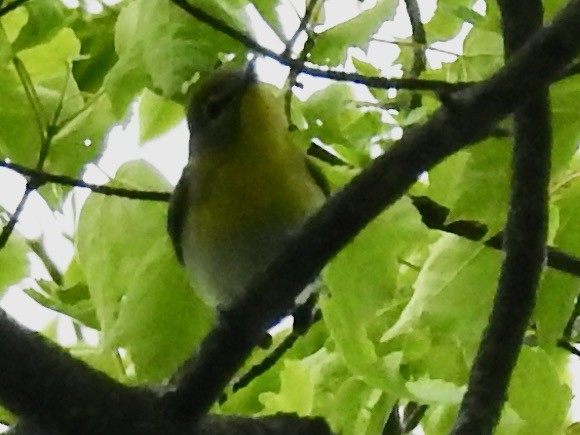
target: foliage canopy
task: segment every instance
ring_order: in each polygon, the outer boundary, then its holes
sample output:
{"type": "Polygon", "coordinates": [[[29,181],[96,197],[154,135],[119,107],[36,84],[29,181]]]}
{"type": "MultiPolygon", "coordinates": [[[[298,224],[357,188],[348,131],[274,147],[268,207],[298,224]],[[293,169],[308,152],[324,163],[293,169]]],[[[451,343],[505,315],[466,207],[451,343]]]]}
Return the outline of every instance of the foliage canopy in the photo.
{"type": "MultiPolygon", "coordinates": [[[[272,368],[226,398],[214,411],[223,414],[266,415],[282,412],[324,417],[335,432],[347,434],[380,434],[393,407],[410,403],[428,406],[421,424],[426,434],[447,434],[453,425],[475,355],[491,309],[502,262],[502,252],[483,243],[505,228],[512,171],[513,121],[507,120],[498,125],[492,136],[447,158],[418,181],[408,194],[373,220],[321,273],[324,284],[319,301],[322,316],[272,368]],[[431,227],[416,199],[426,197],[447,209],[445,232],[431,227]],[[457,221],[484,232],[481,241],[468,240],[449,226],[457,221]]],[[[71,9],[57,0],[33,0],[0,4],[0,155],[5,167],[12,163],[69,178],[69,184],[48,182],[35,187],[54,213],[61,213],[87,167],[104,153],[108,130],[127,119],[136,100],[142,143],[159,137],[181,122],[188,90],[220,63],[243,65],[250,47],[192,16],[168,0],[125,0],[92,14],[85,3],[71,9]]],[[[476,82],[489,78],[504,62],[500,14],[496,1],[485,2],[485,13],[475,12],[473,0],[439,0],[431,16],[408,38],[383,39],[390,27],[406,19],[405,3],[395,0],[318,2],[306,26],[309,38],[300,37],[290,52],[318,66],[339,67],[366,76],[381,76],[398,69],[414,86],[353,87],[354,75],[290,102],[296,145],[308,150],[335,191],[345,185],[372,160],[415,126],[423,123],[440,107],[449,88],[445,84],[476,82]],[[431,61],[438,42],[455,38],[466,23],[470,25],[461,52],[443,64],[431,61]],[[328,25],[324,16],[339,6],[359,11],[342,23],[328,25]],[[368,53],[395,46],[397,55],[390,65],[383,65],[368,53]]],[[[126,385],[157,384],[168,380],[187,359],[213,325],[215,315],[196,297],[173,253],[165,229],[167,203],[92,192],[77,214],[71,239],[76,253],[65,271],[55,270],[42,242],[26,239],[16,228],[0,252],[0,291],[31,276],[30,255],[39,256],[52,275],[22,289],[39,303],[70,317],[76,324],[99,330],[100,346],[92,347],[81,340],[68,351],[126,385]]],[[[578,342],[577,318],[580,268],[575,275],[546,267],[538,291],[537,302],[496,434],[557,434],[574,430],[568,417],[572,394],[567,370],[568,352],[558,347],[559,341],[578,342]]],[[[571,254],[580,254],[580,168],[578,159],[580,75],[571,74],[550,86],[552,145],[548,244],[571,254]]],[[[270,0],[198,1],[194,5],[231,28],[252,36],[257,13],[286,44],[295,31],[287,26],[304,15],[305,1],[294,1],[298,15],[288,21],[288,2],[270,0]]],[[[150,162],[133,161],[122,166],[107,186],[136,191],[171,192],[172,186],[150,162]]],[[[565,3],[561,0],[544,0],[545,22],[549,22],[565,3]]],[[[267,351],[257,350],[241,372],[263,359],[267,351]]],[[[5,421],[10,424],[15,418],[5,411],[5,421]]],[[[274,342],[280,342],[288,332],[281,332],[274,342]]],[[[53,340],[55,331],[44,331],[53,340]]]]}

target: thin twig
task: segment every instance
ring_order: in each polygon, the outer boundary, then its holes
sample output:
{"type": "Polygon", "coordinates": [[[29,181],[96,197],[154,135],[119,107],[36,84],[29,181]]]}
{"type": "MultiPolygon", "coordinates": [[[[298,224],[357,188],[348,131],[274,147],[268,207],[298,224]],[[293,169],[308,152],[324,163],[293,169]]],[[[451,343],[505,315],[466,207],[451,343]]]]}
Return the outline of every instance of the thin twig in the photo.
{"type": "MultiPolygon", "coordinates": [[[[417,0],[405,0],[405,4],[412,28],[413,52],[414,53],[412,66],[409,74],[411,78],[418,78],[426,70],[426,58],[425,54],[426,38],[425,30],[422,22],[421,21],[420,11],[417,0]]],[[[421,106],[421,102],[422,98],[420,94],[415,92],[411,97],[409,108],[412,110],[421,106]]]]}
{"type": "Polygon", "coordinates": [[[286,58],[280,54],[262,46],[245,33],[231,27],[224,21],[214,17],[198,7],[190,4],[185,0],[170,0],[192,16],[200,21],[229,36],[256,52],[271,58],[284,65],[295,68],[301,73],[307,74],[316,77],[320,77],[338,81],[346,81],[365,85],[373,88],[390,89],[388,88],[431,91],[438,92],[451,92],[466,88],[475,82],[463,82],[451,83],[440,80],[425,80],[409,78],[405,79],[377,77],[370,77],[355,73],[348,73],[341,71],[305,66],[301,65],[301,61],[286,58]]]}
{"type": "Polygon", "coordinates": [[[576,321],[580,315],[580,294],[576,297],[576,301],[571,315],[564,329],[563,334],[563,339],[570,340],[574,331],[576,321]]]}
{"type": "Polygon", "coordinates": [[[291,52],[299,36],[307,27],[309,25],[312,14],[317,5],[319,0],[310,0],[306,7],[304,16],[302,18],[298,27],[292,36],[287,43],[284,51],[282,54],[283,57],[291,58],[291,52]]]}
{"type": "Polygon", "coordinates": [[[412,28],[412,34],[414,57],[413,65],[411,69],[411,77],[419,77],[426,67],[425,48],[427,42],[425,30],[421,18],[419,6],[417,0],[405,0],[405,4],[412,28]]]}
{"type": "Polygon", "coordinates": [[[52,174],[30,168],[14,163],[4,161],[0,161],[0,167],[5,167],[26,176],[30,177],[43,183],[51,182],[74,187],[87,188],[94,192],[106,195],[122,197],[130,199],[134,199],[156,201],[167,202],[170,196],[170,192],[148,191],[144,191],[93,184],[71,177],[63,175],[52,174]]]}
{"type": "Polygon", "coordinates": [[[43,136],[36,169],[42,170],[50,149],[50,146],[54,137],[58,132],[58,122],[64,103],[64,99],[68,85],[71,73],[71,69],[67,69],[67,75],[58,103],[51,120],[47,125],[45,130],[42,135],[43,136]]]}
{"type": "Polygon", "coordinates": [[[0,235],[0,250],[4,248],[9,238],[12,233],[19,218],[22,212],[26,202],[30,194],[34,189],[30,188],[27,186],[23,195],[15,211],[4,226],[0,235]]]}
{"type": "MultiPolygon", "coordinates": [[[[408,46],[413,47],[416,45],[414,42],[402,41],[391,40],[382,38],[375,35],[370,39],[373,41],[400,46],[408,46]]],[[[440,53],[449,55],[454,56],[458,58],[465,56],[460,54],[447,50],[435,47],[429,46],[424,45],[422,48],[426,51],[435,51],[440,53]]]]}
{"type": "MultiPolygon", "coordinates": [[[[447,232],[474,241],[480,241],[486,237],[488,230],[486,226],[476,221],[455,221],[450,223],[446,223],[447,217],[450,212],[450,210],[425,196],[413,196],[411,198],[415,207],[419,212],[425,225],[429,228],[447,232]]],[[[575,276],[580,277],[580,257],[551,246],[547,248],[547,265],[552,268],[569,274],[575,276]]],[[[502,249],[502,233],[500,233],[484,241],[485,245],[494,249],[502,249]]]]}
{"type": "MultiPolygon", "coordinates": [[[[307,5],[304,16],[303,16],[297,29],[286,45],[284,52],[282,54],[283,57],[290,59],[294,45],[299,35],[306,29],[308,37],[300,54],[296,60],[298,60],[300,65],[304,64],[309,53],[312,49],[314,45],[314,40],[311,34],[307,29],[313,12],[319,0],[310,0],[307,5]]],[[[285,105],[285,111],[290,131],[295,130],[296,128],[292,121],[291,109],[293,94],[292,90],[295,85],[296,87],[296,80],[299,73],[296,67],[290,67],[290,71],[288,79],[288,91],[286,92],[284,101],[285,105]]]]}
{"type": "Polygon", "coordinates": [[[580,358],[580,350],[579,350],[574,346],[572,344],[565,340],[561,339],[562,340],[559,340],[557,345],[561,348],[580,358]]]}
{"type": "Polygon", "coordinates": [[[232,392],[236,392],[244,387],[271,368],[296,342],[299,338],[305,334],[313,324],[321,320],[322,316],[321,311],[315,306],[318,299],[318,293],[313,293],[307,302],[296,309],[294,313],[295,320],[294,327],[291,333],[265,358],[260,362],[253,366],[232,385],[232,392]]]}

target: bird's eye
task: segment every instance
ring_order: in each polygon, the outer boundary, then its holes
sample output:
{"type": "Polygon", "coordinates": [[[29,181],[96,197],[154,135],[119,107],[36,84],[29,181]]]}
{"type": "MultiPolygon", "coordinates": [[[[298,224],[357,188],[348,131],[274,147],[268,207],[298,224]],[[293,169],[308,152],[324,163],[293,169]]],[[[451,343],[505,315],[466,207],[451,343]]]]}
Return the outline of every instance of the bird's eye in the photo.
{"type": "Polygon", "coordinates": [[[215,95],[209,98],[206,104],[205,111],[206,116],[208,120],[213,121],[217,120],[223,113],[227,108],[230,98],[230,94],[215,95]]]}

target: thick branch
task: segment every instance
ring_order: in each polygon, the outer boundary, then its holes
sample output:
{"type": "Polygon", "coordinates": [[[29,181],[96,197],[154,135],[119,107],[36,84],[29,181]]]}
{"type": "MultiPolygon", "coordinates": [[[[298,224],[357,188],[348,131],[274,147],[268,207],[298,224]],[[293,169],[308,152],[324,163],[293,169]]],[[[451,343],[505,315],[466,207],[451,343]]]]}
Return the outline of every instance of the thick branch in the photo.
{"type": "Polygon", "coordinates": [[[168,412],[174,411],[182,418],[196,419],[205,414],[263,336],[263,331],[279,317],[292,309],[294,299],[307,284],[312,281],[329,259],[344,247],[366,225],[386,207],[394,203],[416,180],[419,175],[459,149],[484,138],[494,125],[532,95],[552,81],[560,70],[570,62],[580,49],[580,0],[573,0],[551,25],[538,34],[512,58],[511,62],[499,71],[488,81],[451,96],[452,105],[442,107],[422,126],[412,130],[367,168],[341,191],[329,199],[325,207],[308,221],[301,232],[290,240],[283,254],[270,265],[266,271],[252,280],[243,299],[224,314],[223,319],[204,341],[198,354],[186,368],[177,389],[165,396],[165,406],[168,412]]]}
{"type": "Polygon", "coordinates": [[[35,333],[25,330],[8,318],[8,316],[0,309],[0,369],[2,373],[0,377],[0,396],[2,404],[21,417],[40,426],[49,433],[55,432],[64,434],[85,433],[95,433],[95,428],[101,428],[103,433],[135,433],[130,427],[139,427],[142,412],[151,406],[153,396],[144,392],[121,386],[103,374],[72,358],[63,351],[50,344],[35,333]]]}
{"type": "MultiPolygon", "coordinates": [[[[497,423],[506,398],[510,378],[520,352],[522,341],[534,307],[536,294],[545,257],[548,220],[548,191],[550,167],[551,127],[547,87],[539,87],[531,91],[531,99],[515,112],[514,171],[509,212],[504,238],[505,257],[490,319],[472,368],[467,390],[461,405],[453,434],[490,434],[497,423]]],[[[542,25],[543,9],[541,0],[530,0],[524,3],[507,0],[500,0],[506,57],[510,57],[542,25]]]]}
{"type": "Polygon", "coordinates": [[[229,434],[260,434],[267,435],[292,433],[306,435],[331,435],[328,427],[322,418],[302,418],[295,415],[279,415],[257,419],[240,417],[206,416],[195,426],[189,423],[175,420],[164,414],[157,395],[144,389],[126,387],[84,364],[33,332],[27,331],[12,321],[0,309],[0,371],[0,400],[4,406],[21,417],[22,425],[12,433],[27,434],[31,433],[69,435],[100,435],[104,434],[151,435],[162,433],[166,435],[229,434]]]}

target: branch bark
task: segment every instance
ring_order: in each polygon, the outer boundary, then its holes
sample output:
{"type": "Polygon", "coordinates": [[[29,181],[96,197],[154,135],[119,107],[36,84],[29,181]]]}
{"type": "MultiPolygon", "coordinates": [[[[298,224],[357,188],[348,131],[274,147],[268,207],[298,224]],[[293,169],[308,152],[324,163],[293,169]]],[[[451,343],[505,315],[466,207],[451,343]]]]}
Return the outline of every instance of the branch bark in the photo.
{"type": "MultiPolygon", "coordinates": [[[[542,86],[531,90],[531,97],[525,105],[517,109],[514,115],[515,135],[512,188],[509,213],[504,238],[505,257],[489,323],[485,332],[472,368],[467,391],[463,399],[455,426],[452,433],[458,435],[490,434],[497,423],[506,398],[510,379],[521,349],[522,342],[534,307],[536,294],[546,253],[546,244],[548,221],[548,188],[550,175],[551,129],[547,86],[542,86]]],[[[499,0],[502,18],[506,59],[510,58],[542,25],[543,8],[541,0],[530,0],[524,3],[507,0],[499,0]]]]}

